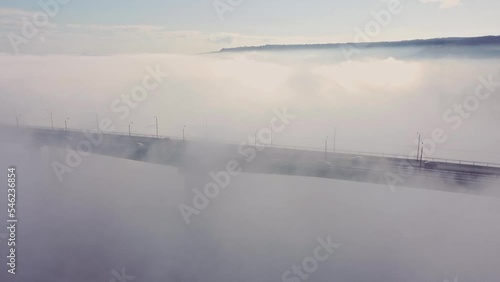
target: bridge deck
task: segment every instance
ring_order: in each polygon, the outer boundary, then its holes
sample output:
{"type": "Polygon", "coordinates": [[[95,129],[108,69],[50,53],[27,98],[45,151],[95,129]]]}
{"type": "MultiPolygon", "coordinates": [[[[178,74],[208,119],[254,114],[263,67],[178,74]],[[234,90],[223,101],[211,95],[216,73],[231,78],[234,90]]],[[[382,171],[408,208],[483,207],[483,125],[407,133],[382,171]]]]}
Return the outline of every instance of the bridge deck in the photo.
{"type": "Polygon", "coordinates": [[[434,161],[423,166],[417,160],[396,156],[378,156],[374,154],[355,154],[347,152],[327,152],[315,150],[260,146],[256,147],[250,145],[244,146],[203,141],[184,141],[177,138],[129,135],[97,132],[68,131],[59,129],[53,130],[47,128],[0,126],[0,142],[6,143],[10,142],[30,144],[38,147],[47,146],[62,148],[70,147],[77,151],[82,142],[92,144],[91,149],[92,153],[134,160],[178,167],[185,171],[213,171],[225,168],[230,161],[236,161],[244,172],[253,173],[292,175],[329,178],[397,186],[403,186],[435,189],[437,180],[457,187],[456,192],[478,193],[484,185],[491,185],[500,179],[500,165],[447,160],[443,161],[434,161]]]}

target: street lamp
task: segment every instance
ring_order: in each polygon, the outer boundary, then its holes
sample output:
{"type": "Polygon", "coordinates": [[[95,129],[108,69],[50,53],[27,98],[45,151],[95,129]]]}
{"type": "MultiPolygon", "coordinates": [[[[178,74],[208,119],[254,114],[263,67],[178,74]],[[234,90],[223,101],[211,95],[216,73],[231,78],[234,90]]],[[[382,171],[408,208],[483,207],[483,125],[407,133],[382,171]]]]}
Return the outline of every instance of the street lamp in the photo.
{"type": "Polygon", "coordinates": [[[334,136],[333,140],[334,138],[333,147],[333,151],[336,152],[336,127],[334,127],[334,131],[333,134],[334,132],[334,136]]]}
{"type": "Polygon", "coordinates": [[[65,122],[65,131],[67,131],[68,130],[67,121],[71,118],[67,117],[64,122],[65,122]]]}
{"type": "Polygon", "coordinates": [[[17,114],[16,112],[16,124],[18,128],[20,126],[19,117],[23,116],[21,114],[17,114]]]}
{"type": "Polygon", "coordinates": [[[156,134],[158,140],[159,138],[159,133],[158,124],[158,120],[157,116],[154,116],[154,117],[156,121],[156,134]]]}
{"type": "Polygon", "coordinates": [[[329,138],[327,135],[325,142],[325,151],[324,158],[326,162],[327,157],[328,143],[328,138],[329,138]]]}
{"type": "Polygon", "coordinates": [[[130,122],[128,126],[129,132],[129,136],[131,136],[131,126],[133,123],[134,122],[130,122]]]}
{"type": "Polygon", "coordinates": [[[184,125],[183,128],[183,141],[185,141],[185,131],[186,125],[184,125]]]}
{"type": "Polygon", "coordinates": [[[422,168],[423,155],[424,147],[424,142],[422,142],[421,145],[422,145],[420,155],[420,168],[422,168]]]}
{"type": "Polygon", "coordinates": [[[47,110],[50,114],[51,122],[51,127],[53,131],[54,129],[53,116],[53,112],[47,109],[47,110]]]}
{"type": "Polygon", "coordinates": [[[417,151],[417,160],[419,160],[420,149],[420,145],[421,141],[420,143],[421,138],[421,134],[418,132],[417,131],[418,138],[418,142],[417,146],[418,144],[417,151]]]}

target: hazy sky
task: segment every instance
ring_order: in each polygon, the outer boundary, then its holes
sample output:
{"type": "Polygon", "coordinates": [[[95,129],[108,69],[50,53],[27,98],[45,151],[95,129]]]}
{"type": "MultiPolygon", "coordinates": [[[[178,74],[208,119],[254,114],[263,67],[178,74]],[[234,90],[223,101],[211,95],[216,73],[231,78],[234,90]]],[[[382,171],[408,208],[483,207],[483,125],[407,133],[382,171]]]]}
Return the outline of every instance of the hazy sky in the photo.
{"type": "MultiPolygon", "coordinates": [[[[126,1],[117,0],[101,1],[96,0],[78,1],[58,0],[67,4],[59,4],[57,8],[44,9],[40,3],[50,3],[56,0],[28,1],[14,1],[0,0],[0,53],[12,53],[16,51],[12,43],[14,34],[22,38],[22,43],[15,41],[19,53],[60,53],[89,54],[169,52],[180,53],[191,53],[211,51],[226,47],[287,43],[345,42],[355,40],[356,28],[363,30],[374,18],[373,14],[387,9],[391,0],[378,1],[374,0],[341,1],[321,0],[310,1],[296,0],[160,0],[126,1]],[[48,17],[38,15],[36,19],[42,22],[38,31],[31,34],[22,31],[29,23],[34,24],[33,16],[40,12],[48,17]]],[[[401,13],[391,13],[391,18],[370,41],[459,36],[473,36],[497,34],[500,29],[497,12],[500,7],[500,2],[492,0],[399,0],[401,13]]]]}

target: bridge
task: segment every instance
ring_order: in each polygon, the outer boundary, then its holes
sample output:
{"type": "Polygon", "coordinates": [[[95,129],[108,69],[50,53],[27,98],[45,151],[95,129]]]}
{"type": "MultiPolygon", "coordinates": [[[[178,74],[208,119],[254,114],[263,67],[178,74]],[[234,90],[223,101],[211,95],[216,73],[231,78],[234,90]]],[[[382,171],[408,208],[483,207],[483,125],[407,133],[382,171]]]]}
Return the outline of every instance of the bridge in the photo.
{"type": "MultiPolygon", "coordinates": [[[[269,174],[315,177],[379,184],[392,188],[400,186],[436,190],[441,190],[443,186],[453,187],[449,192],[480,194],[485,187],[500,183],[500,164],[424,158],[420,160],[406,156],[344,151],[331,151],[308,148],[295,148],[283,146],[245,143],[239,144],[222,143],[205,140],[185,140],[181,138],[95,131],[83,131],[52,128],[4,125],[0,125],[0,143],[13,143],[38,148],[47,147],[60,148],[72,153],[84,155],[94,154],[176,167],[186,176],[186,187],[207,183],[209,173],[232,169],[242,173],[269,174]]],[[[58,160],[51,160],[55,174],[60,169],[60,176],[64,175],[64,168],[68,166],[63,157],[58,160]]]]}

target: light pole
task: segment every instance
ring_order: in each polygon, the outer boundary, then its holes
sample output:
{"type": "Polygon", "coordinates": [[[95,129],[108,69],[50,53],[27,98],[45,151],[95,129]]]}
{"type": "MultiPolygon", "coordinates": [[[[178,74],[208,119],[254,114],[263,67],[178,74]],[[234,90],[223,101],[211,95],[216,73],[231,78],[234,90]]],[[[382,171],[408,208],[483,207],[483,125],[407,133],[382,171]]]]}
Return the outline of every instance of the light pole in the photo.
{"type": "Polygon", "coordinates": [[[326,162],[327,156],[328,141],[328,139],[329,137],[327,135],[325,142],[325,151],[324,158],[326,162]]]}
{"type": "Polygon", "coordinates": [[[185,141],[185,131],[186,125],[184,125],[183,128],[183,141],[185,141]]]}
{"type": "Polygon", "coordinates": [[[16,112],[16,126],[19,127],[20,126],[19,117],[23,116],[21,114],[17,114],[16,112]]]}
{"type": "Polygon", "coordinates": [[[158,120],[157,116],[154,116],[154,117],[156,121],[156,136],[158,140],[159,138],[159,133],[158,124],[158,120]]]}
{"type": "Polygon", "coordinates": [[[67,121],[71,118],[67,117],[64,122],[65,122],[65,131],[69,130],[68,129],[67,124],[67,121]]]}
{"type": "Polygon", "coordinates": [[[47,110],[50,114],[51,122],[51,129],[54,130],[53,117],[53,112],[47,109],[47,110]]]}
{"type": "Polygon", "coordinates": [[[421,134],[418,132],[417,131],[418,138],[418,142],[417,146],[418,144],[417,153],[417,160],[419,160],[420,149],[420,145],[421,141],[420,143],[421,138],[421,134]]]}
{"type": "Polygon", "coordinates": [[[99,130],[99,123],[98,114],[97,113],[95,114],[96,120],[96,129],[99,130]]]}
{"type": "Polygon", "coordinates": [[[333,140],[334,138],[333,147],[333,151],[336,152],[336,127],[334,127],[334,136],[333,140]]]}
{"type": "Polygon", "coordinates": [[[129,136],[131,136],[131,126],[133,123],[134,122],[130,122],[128,126],[129,132],[129,136]]]}
{"type": "Polygon", "coordinates": [[[424,147],[424,143],[422,141],[421,146],[422,144],[420,155],[420,168],[422,168],[423,154],[424,147]]]}

